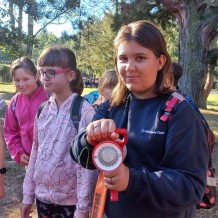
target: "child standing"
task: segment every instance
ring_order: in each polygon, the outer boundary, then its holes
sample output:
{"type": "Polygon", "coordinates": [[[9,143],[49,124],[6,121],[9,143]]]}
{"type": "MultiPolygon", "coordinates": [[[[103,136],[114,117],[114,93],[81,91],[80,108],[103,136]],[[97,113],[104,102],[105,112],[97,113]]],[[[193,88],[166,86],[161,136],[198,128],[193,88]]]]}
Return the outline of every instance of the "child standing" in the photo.
{"type": "Polygon", "coordinates": [[[107,192],[105,207],[105,212],[108,218],[188,218],[196,217],[196,206],[201,200],[205,190],[209,156],[208,158],[207,128],[204,123],[186,101],[182,101],[167,122],[160,120],[164,113],[163,108],[173,91],[173,76],[170,69],[171,59],[167,51],[165,39],[157,27],[149,21],[141,20],[122,26],[114,41],[114,57],[119,78],[118,84],[115,88],[110,102],[105,102],[97,112],[93,119],[84,132],[80,132],[73,140],[71,153],[73,158],[85,168],[96,168],[90,157],[93,151],[93,142],[115,141],[119,139],[119,135],[115,132],[116,128],[125,128],[128,133],[128,140],[126,144],[127,154],[122,164],[115,170],[104,172],[104,183],[109,190],[118,191],[119,201],[113,203],[110,199],[110,191],[107,192]]]}
{"type": "MultiPolygon", "coordinates": [[[[36,117],[34,127],[34,142],[28,167],[23,186],[23,200],[21,208],[21,217],[24,218],[28,217],[31,210],[31,206],[36,198],[37,213],[39,217],[70,217],[83,218],[87,217],[91,208],[92,198],[96,182],[97,171],[93,171],[84,169],[71,159],[70,154],[70,144],[77,132],[70,117],[70,113],[71,105],[75,97],[82,94],[83,88],[83,80],[80,72],[76,67],[76,60],[74,52],[66,47],[58,46],[54,46],[44,50],[38,60],[38,70],[43,80],[43,84],[46,90],[53,94],[46,103],[38,117],[36,117]]],[[[90,123],[95,112],[93,107],[86,101],[84,100],[81,111],[82,116],[79,125],[79,129],[84,128],[90,123]]]]}
{"type": "Polygon", "coordinates": [[[41,84],[37,70],[33,62],[27,57],[21,57],[14,61],[11,66],[10,73],[15,85],[18,92],[11,100],[6,112],[5,118],[4,129],[4,135],[7,146],[10,154],[13,160],[22,165],[27,167],[28,163],[33,141],[33,125],[35,116],[37,111],[40,104],[46,100],[47,96],[46,92],[41,84]]]}

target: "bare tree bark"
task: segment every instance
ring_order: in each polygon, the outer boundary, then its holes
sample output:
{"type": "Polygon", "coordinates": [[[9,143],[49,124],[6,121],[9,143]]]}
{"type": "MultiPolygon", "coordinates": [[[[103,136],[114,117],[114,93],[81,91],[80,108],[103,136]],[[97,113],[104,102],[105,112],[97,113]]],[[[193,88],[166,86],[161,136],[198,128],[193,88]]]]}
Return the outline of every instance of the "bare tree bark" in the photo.
{"type": "Polygon", "coordinates": [[[211,1],[206,1],[200,0],[196,1],[192,0],[188,1],[183,0],[160,0],[159,2],[163,4],[167,9],[174,13],[178,20],[180,36],[179,37],[179,57],[180,61],[184,68],[184,74],[180,82],[180,86],[182,91],[190,96],[200,108],[206,108],[206,101],[204,97],[204,89],[207,77],[208,62],[208,58],[209,46],[213,36],[216,31],[216,25],[218,22],[218,15],[217,13],[218,5],[217,5],[211,1]]]}
{"type": "Polygon", "coordinates": [[[18,11],[19,9],[18,15],[19,13],[18,20],[18,28],[21,34],[22,30],[23,16],[23,4],[21,4],[20,3],[19,7],[18,11]]]}
{"type": "Polygon", "coordinates": [[[12,32],[15,28],[15,22],[14,11],[14,7],[13,9],[14,5],[13,0],[10,0],[9,3],[9,11],[10,15],[11,27],[12,32]]]}

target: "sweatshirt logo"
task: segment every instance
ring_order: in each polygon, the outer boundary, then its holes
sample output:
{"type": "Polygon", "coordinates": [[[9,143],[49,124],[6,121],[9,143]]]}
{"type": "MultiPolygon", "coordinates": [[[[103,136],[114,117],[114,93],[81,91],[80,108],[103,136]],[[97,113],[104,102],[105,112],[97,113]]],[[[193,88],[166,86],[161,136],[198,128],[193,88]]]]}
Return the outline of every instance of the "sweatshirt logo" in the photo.
{"type": "Polygon", "coordinates": [[[153,134],[163,135],[166,133],[164,131],[160,131],[156,130],[158,131],[148,130],[142,129],[141,131],[142,133],[153,134]]]}

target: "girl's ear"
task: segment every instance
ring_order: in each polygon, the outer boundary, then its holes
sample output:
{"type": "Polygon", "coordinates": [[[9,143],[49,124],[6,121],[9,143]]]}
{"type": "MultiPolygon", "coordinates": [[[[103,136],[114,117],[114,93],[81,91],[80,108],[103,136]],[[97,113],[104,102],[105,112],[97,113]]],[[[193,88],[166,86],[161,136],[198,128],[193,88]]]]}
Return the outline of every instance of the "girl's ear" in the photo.
{"type": "Polygon", "coordinates": [[[67,77],[69,81],[75,80],[76,79],[76,75],[75,71],[71,70],[68,74],[67,72],[67,77]]]}
{"type": "Polygon", "coordinates": [[[158,66],[157,71],[161,70],[164,65],[165,64],[167,59],[165,55],[161,55],[158,61],[158,66]]]}
{"type": "Polygon", "coordinates": [[[40,80],[40,76],[38,72],[37,72],[35,76],[35,80],[36,82],[40,80]]]}

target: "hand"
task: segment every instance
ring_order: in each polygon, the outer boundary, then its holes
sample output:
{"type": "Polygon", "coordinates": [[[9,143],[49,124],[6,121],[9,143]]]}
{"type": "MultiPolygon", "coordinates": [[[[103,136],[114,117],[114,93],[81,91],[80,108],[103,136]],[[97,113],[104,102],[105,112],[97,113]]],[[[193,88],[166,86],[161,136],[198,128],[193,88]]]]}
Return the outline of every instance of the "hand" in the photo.
{"type": "Polygon", "coordinates": [[[105,185],[108,189],[120,192],[121,191],[125,191],[127,188],[129,181],[129,168],[122,164],[118,169],[114,171],[104,172],[104,183],[105,185]]]}
{"type": "Polygon", "coordinates": [[[100,142],[103,141],[111,140],[113,141],[118,139],[119,138],[119,134],[115,133],[116,127],[116,126],[115,122],[111,119],[102,119],[93,122],[88,125],[86,129],[87,138],[88,143],[92,144],[91,141],[92,140],[100,142]]]}
{"type": "Polygon", "coordinates": [[[20,160],[22,166],[28,166],[29,160],[29,156],[25,155],[27,154],[22,154],[24,155],[21,155],[20,160]]]}
{"type": "Polygon", "coordinates": [[[21,204],[21,209],[20,207],[21,214],[21,218],[32,218],[32,216],[30,216],[30,213],[33,211],[31,209],[32,205],[30,204],[21,204]]]}
{"type": "Polygon", "coordinates": [[[74,214],[73,218],[89,218],[89,212],[80,212],[77,208],[74,213],[74,214]]]}

